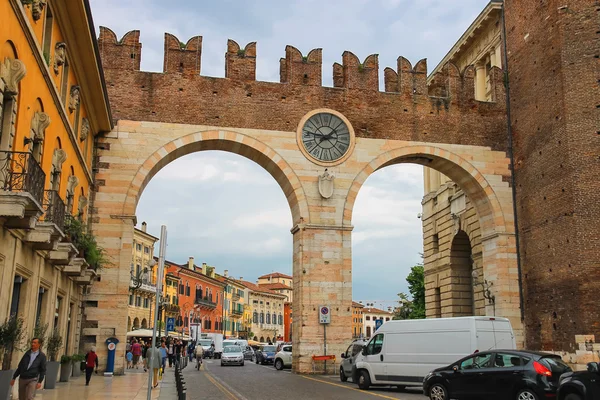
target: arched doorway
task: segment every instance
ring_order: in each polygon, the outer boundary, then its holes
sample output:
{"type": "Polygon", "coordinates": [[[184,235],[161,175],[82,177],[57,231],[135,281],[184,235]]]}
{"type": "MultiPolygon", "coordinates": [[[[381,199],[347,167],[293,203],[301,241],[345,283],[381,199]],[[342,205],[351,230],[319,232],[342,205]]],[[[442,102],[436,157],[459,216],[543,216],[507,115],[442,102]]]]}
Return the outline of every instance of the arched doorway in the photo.
{"type": "MultiPolygon", "coordinates": [[[[450,258],[451,282],[448,289],[452,292],[452,300],[453,316],[468,316],[475,315],[475,294],[473,282],[473,259],[471,246],[468,235],[461,229],[454,237],[451,245],[450,258]]],[[[442,315],[446,314],[444,307],[440,306],[442,315]]]]}
{"type": "Polygon", "coordinates": [[[141,323],[141,328],[143,329],[147,329],[148,325],[147,327],[147,320],[144,318],[141,323]]]}
{"type": "Polygon", "coordinates": [[[140,327],[140,325],[139,318],[136,317],[133,322],[133,327],[131,328],[135,329],[139,329],[140,327]]]}

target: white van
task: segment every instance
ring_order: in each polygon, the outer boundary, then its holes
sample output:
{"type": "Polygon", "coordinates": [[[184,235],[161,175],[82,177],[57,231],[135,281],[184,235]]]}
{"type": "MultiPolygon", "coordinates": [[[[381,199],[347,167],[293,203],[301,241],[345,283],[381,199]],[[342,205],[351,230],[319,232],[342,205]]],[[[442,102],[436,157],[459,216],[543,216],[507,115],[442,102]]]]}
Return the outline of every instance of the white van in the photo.
{"type": "Polygon", "coordinates": [[[370,341],[356,359],[353,380],[362,389],[367,389],[372,385],[394,385],[400,387],[422,385],[424,377],[433,369],[446,366],[461,358],[479,351],[494,349],[516,349],[516,344],[514,335],[509,319],[497,317],[458,317],[456,318],[446,318],[390,321],[383,324],[373,335],[370,341]]]}

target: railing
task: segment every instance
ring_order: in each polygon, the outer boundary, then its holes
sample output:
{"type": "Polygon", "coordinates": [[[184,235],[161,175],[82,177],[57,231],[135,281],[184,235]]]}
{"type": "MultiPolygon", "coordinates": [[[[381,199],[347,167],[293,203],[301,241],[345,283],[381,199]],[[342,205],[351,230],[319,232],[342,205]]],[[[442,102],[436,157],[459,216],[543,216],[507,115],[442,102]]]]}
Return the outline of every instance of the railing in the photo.
{"type": "Polygon", "coordinates": [[[179,305],[173,304],[167,304],[165,307],[166,312],[174,313],[175,312],[179,312],[180,310],[180,309],[179,305]]]}
{"type": "Polygon", "coordinates": [[[231,313],[232,315],[237,316],[242,316],[243,314],[243,310],[233,309],[232,308],[231,313]]]}
{"type": "Polygon", "coordinates": [[[156,285],[149,283],[140,282],[135,279],[130,279],[130,289],[133,290],[140,290],[155,293],[156,291],[156,285]]]}
{"type": "Polygon", "coordinates": [[[239,294],[235,293],[233,293],[232,296],[232,300],[235,301],[239,301],[241,297],[239,294]]]}
{"type": "Polygon", "coordinates": [[[44,172],[31,153],[27,152],[22,152],[0,151],[0,189],[13,192],[25,192],[30,194],[40,205],[43,204],[45,179],[46,177],[44,172]]]}
{"type": "Polygon", "coordinates": [[[208,297],[201,298],[199,297],[195,299],[195,304],[202,306],[213,308],[217,307],[216,306],[216,303],[211,300],[210,301],[208,297]]]}
{"type": "Polygon", "coordinates": [[[65,205],[59,195],[57,191],[51,190],[45,190],[44,193],[44,204],[43,204],[45,212],[44,217],[44,221],[53,223],[59,227],[59,229],[63,230],[65,226],[65,205]]]}

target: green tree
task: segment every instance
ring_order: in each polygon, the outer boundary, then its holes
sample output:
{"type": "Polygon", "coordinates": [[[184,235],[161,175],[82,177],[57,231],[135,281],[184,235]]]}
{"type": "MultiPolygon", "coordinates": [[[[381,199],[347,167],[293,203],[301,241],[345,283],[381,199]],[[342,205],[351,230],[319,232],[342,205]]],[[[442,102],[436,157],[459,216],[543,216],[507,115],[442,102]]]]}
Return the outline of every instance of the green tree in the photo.
{"type": "Polygon", "coordinates": [[[424,271],[424,267],[421,263],[412,267],[410,273],[406,279],[408,283],[409,291],[412,297],[412,303],[411,312],[409,318],[412,319],[418,319],[425,318],[425,292],[424,271]]]}

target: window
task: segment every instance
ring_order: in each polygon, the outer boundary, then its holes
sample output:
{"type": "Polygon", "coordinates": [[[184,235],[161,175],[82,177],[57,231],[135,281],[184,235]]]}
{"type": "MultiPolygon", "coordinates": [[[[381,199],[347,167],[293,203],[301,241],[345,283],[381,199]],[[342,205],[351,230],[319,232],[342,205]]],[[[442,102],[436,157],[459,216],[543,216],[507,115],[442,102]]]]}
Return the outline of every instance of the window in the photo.
{"type": "Polygon", "coordinates": [[[144,253],[147,254],[149,253],[149,247],[145,246],[144,247],[144,253]]]}
{"type": "Polygon", "coordinates": [[[14,279],[13,288],[13,293],[11,301],[10,315],[13,316],[18,314],[19,308],[21,289],[24,281],[23,277],[16,275],[14,279]]]}
{"type": "Polygon", "coordinates": [[[383,334],[378,334],[368,343],[367,348],[367,355],[375,355],[380,353],[382,349],[383,346],[384,336],[383,334]]]}
{"type": "Polygon", "coordinates": [[[267,313],[266,316],[266,323],[269,324],[271,323],[271,314],[267,313]]]}
{"type": "Polygon", "coordinates": [[[370,321],[370,319],[371,321],[370,316],[366,316],[366,321],[370,321]]]}
{"type": "Polygon", "coordinates": [[[44,58],[47,60],[50,60],[50,52],[52,40],[53,20],[53,16],[50,8],[47,4],[46,9],[46,13],[44,25],[43,42],[43,46],[42,46],[44,58]]]}
{"type": "Polygon", "coordinates": [[[275,324],[277,323],[277,318],[276,314],[273,313],[272,316],[272,323],[275,324]]]}
{"type": "Polygon", "coordinates": [[[181,285],[180,283],[179,288],[179,293],[180,295],[184,295],[185,293],[185,288],[182,283],[181,285]]]}
{"type": "Polygon", "coordinates": [[[518,355],[502,353],[496,353],[494,359],[493,368],[504,368],[519,367],[521,364],[521,359],[518,355]]]}
{"type": "Polygon", "coordinates": [[[142,307],[146,308],[149,308],[149,300],[148,298],[144,298],[144,303],[143,301],[144,306],[142,307]]]}
{"type": "Polygon", "coordinates": [[[434,253],[438,253],[439,251],[439,236],[437,233],[432,235],[432,248],[434,253]]]}
{"type": "Polygon", "coordinates": [[[253,323],[256,323],[254,324],[258,323],[258,312],[256,311],[254,311],[253,316],[253,323]]]}
{"type": "Polygon", "coordinates": [[[139,243],[136,244],[136,249],[137,251],[141,251],[142,249],[142,245],[139,243]]]}
{"type": "Polygon", "coordinates": [[[265,321],[265,316],[264,312],[261,312],[260,315],[260,322],[262,325],[265,321]]]}
{"type": "Polygon", "coordinates": [[[279,325],[283,325],[283,316],[280,314],[278,317],[278,323],[279,325]]]}
{"type": "Polygon", "coordinates": [[[129,297],[129,305],[132,306],[133,306],[134,299],[133,295],[130,294],[129,297]]]}
{"type": "Polygon", "coordinates": [[[65,60],[63,65],[63,69],[61,79],[61,99],[64,107],[67,108],[67,103],[66,103],[68,91],[68,84],[69,78],[68,80],[69,72],[69,62],[67,57],[65,55],[65,60]]]}
{"type": "Polygon", "coordinates": [[[391,318],[387,317],[385,319],[386,323],[388,321],[390,321],[390,319],[391,318]]]}
{"type": "Polygon", "coordinates": [[[137,307],[141,307],[141,298],[140,296],[136,296],[136,305],[137,307]]]}
{"type": "Polygon", "coordinates": [[[40,323],[41,324],[44,322],[42,318],[42,304],[44,300],[44,296],[45,290],[43,287],[40,287],[38,291],[38,298],[36,316],[35,322],[36,324],[40,323]]]}
{"type": "Polygon", "coordinates": [[[488,353],[486,354],[479,354],[469,358],[461,362],[458,369],[465,370],[483,368],[487,367],[491,359],[492,353],[488,353]]]}
{"type": "Polygon", "coordinates": [[[191,294],[189,283],[186,282],[186,296],[190,296],[190,292],[191,294]]]}

